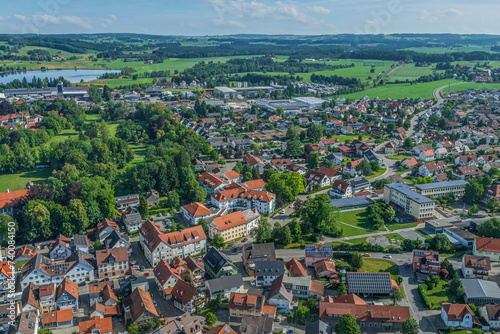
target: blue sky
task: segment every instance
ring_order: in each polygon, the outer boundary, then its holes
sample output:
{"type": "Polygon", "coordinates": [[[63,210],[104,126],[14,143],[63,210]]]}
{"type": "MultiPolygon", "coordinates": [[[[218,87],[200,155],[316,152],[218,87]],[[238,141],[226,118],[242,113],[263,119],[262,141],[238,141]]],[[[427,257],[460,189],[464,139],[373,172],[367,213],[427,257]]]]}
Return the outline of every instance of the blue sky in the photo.
{"type": "Polygon", "coordinates": [[[281,1],[269,0],[142,0],[24,0],[22,1],[4,1],[0,15],[0,33],[79,33],[124,32],[170,35],[191,35],[195,36],[243,33],[282,34],[389,33],[476,33],[500,34],[500,21],[497,16],[500,11],[500,0],[343,0],[281,1]]]}

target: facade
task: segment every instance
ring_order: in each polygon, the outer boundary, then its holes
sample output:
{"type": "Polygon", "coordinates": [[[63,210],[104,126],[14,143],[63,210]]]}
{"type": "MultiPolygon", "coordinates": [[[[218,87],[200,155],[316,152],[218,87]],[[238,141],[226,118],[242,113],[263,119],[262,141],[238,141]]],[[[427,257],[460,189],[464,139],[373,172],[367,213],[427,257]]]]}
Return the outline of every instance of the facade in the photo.
{"type": "Polygon", "coordinates": [[[236,211],[227,215],[215,218],[209,225],[209,236],[212,240],[217,234],[223,238],[225,242],[230,243],[239,238],[249,235],[250,231],[257,227],[260,220],[260,214],[256,211],[249,209],[242,211],[236,211]]]}
{"type": "Polygon", "coordinates": [[[151,265],[155,266],[163,259],[169,262],[178,256],[185,257],[190,255],[199,254],[206,250],[206,236],[201,225],[199,225],[179,231],[168,233],[164,233],[160,230],[158,225],[147,219],[140,230],[139,236],[142,248],[143,246],[144,255],[151,265]]]}
{"type": "Polygon", "coordinates": [[[41,322],[43,328],[61,328],[73,326],[73,309],[69,308],[66,309],[55,311],[44,313],[41,314],[41,322]]]}
{"type": "Polygon", "coordinates": [[[216,298],[220,294],[224,298],[229,299],[231,293],[244,293],[244,283],[242,275],[238,273],[238,274],[227,276],[225,276],[218,278],[205,281],[205,286],[211,298],[216,298]]]}
{"type": "Polygon", "coordinates": [[[335,180],[332,186],[332,188],[329,192],[330,197],[339,198],[347,198],[352,197],[352,188],[349,182],[341,180],[335,180]]]}
{"type": "Polygon", "coordinates": [[[123,275],[129,268],[128,248],[124,247],[109,249],[100,250],[96,251],[96,259],[98,275],[99,278],[119,276],[123,275]]]}
{"type": "Polygon", "coordinates": [[[480,279],[462,279],[462,285],[465,291],[464,299],[467,304],[472,303],[477,305],[481,305],[495,303],[500,303],[500,289],[497,283],[493,281],[489,281],[480,279]]]}
{"type": "MultiPolygon", "coordinates": [[[[229,301],[229,313],[230,317],[236,317],[241,318],[245,316],[260,316],[265,314],[265,298],[263,295],[257,294],[231,293],[229,301]]],[[[276,307],[274,307],[275,312],[276,307]]]]}
{"type": "Polygon", "coordinates": [[[124,210],[128,208],[129,207],[135,208],[139,206],[140,202],[139,194],[130,194],[132,195],[128,195],[119,197],[115,197],[116,205],[116,209],[119,210],[124,210]]]}
{"type": "Polygon", "coordinates": [[[274,334],[274,319],[267,316],[243,316],[241,321],[240,330],[240,334],[252,334],[256,333],[269,334],[274,334]]]}
{"type": "Polygon", "coordinates": [[[407,185],[400,183],[386,185],[384,188],[384,200],[386,204],[389,204],[399,211],[411,216],[418,222],[432,219],[434,214],[435,201],[428,198],[410,189],[407,185]]]}
{"type": "Polygon", "coordinates": [[[435,275],[439,275],[440,268],[439,253],[435,251],[413,250],[413,258],[412,263],[414,272],[420,272],[431,276],[435,275]]]}
{"type": "Polygon", "coordinates": [[[75,312],[78,308],[78,304],[79,292],[78,285],[67,278],[64,279],[56,289],[55,294],[55,309],[58,310],[72,308],[75,312]]]}
{"type": "Polygon", "coordinates": [[[500,305],[486,305],[486,306],[478,308],[479,313],[481,317],[482,317],[487,321],[490,328],[491,329],[500,329],[500,305]]]}
{"type": "Polygon", "coordinates": [[[490,258],[486,256],[477,256],[466,254],[462,257],[462,266],[461,268],[464,278],[488,279],[489,272],[491,268],[490,258]]]}
{"type": "Polygon", "coordinates": [[[184,205],[181,209],[184,217],[192,226],[198,224],[199,220],[201,219],[205,219],[211,216],[212,215],[212,211],[207,208],[206,207],[206,206],[201,203],[197,202],[193,202],[193,203],[186,205],[184,205]]]}
{"type": "Polygon", "coordinates": [[[191,314],[195,312],[196,306],[196,301],[195,296],[197,291],[196,287],[193,286],[186,282],[182,280],[178,280],[172,289],[171,293],[173,302],[174,302],[174,306],[184,312],[187,312],[191,314]]]}
{"type": "Polygon", "coordinates": [[[181,279],[178,274],[177,270],[173,269],[165,260],[161,260],[155,268],[153,272],[154,274],[154,281],[158,288],[162,293],[165,297],[171,293],[171,289],[176,285],[177,281],[181,279]]]}
{"type": "Polygon", "coordinates": [[[441,317],[446,326],[446,327],[461,328],[468,329],[472,329],[473,325],[475,324],[479,325],[480,323],[471,310],[468,305],[464,304],[457,304],[443,303],[441,310],[441,317]]]}
{"type": "Polygon", "coordinates": [[[257,211],[261,214],[266,214],[271,213],[275,210],[276,195],[267,191],[249,190],[242,186],[242,187],[224,190],[211,195],[211,203],[218,208],[227,209],[241,209],[239,210],[253,209],[257,211]]]}
{"type": "MultiPolygon", "coordinates": [[[[185,313],[180,316],[169,322],[164,326],[161,327],[157,330],[152,333],[155,334],[185,334],[183,333],[192,334],[202,334],[202,327],[200,322],[195,322],[191,315],[189,313],[185,313]]],[[[236,332],[233,333],[229,331],[220,334],[236,334],[236,332]]]]}
{"type": "Polygon", "coordinates": [[[122,216],[123,220],[123,223],[125,227],[129,233],[135,232],[139,230],[142,224],[142,218],[139,212],[134,212],[126,213],[128,212],[123,212],[122,216]]]}
{"type": "Polygon", "coordinates": [[[379,273],[351,272],[347,272],[346,275],[347,288],[349,293],[361,294],[366,295],[387,295],[390,293],[393,286],[390,276],[390,274],[385,272],[379,273]]]}
{"type": "Polygon", "coordinates": [[[89,320],[78,323],[79,329],[79,334],[112,334],[113,332],[112,317],[102,318],[95,316],[89,320]]]}
{"type": "Polygon", "coordinates": [[[445,195],[451,192],[457,199],[463,197],[465,190],[465,186],[469,183],[460,179],[455,181],[448,181],[444,182],[423,184],[415,185],[416,191],[421,194],[425,196],[432,196],[436,198],[440,196],[445,195]]]}
{"type": "Polygon", "coordinates": [[[125,318],[130,320],[139,325],[147,323],[151,320],[159,317],[151,296],[146,292],[140,288],[136,288],[131,294],[123,299],[123,306],[125,313],[125,318]]]}
{"type": "Polygon", "coordinates": [[[285,263],[284,261],[260,261],[255,264],[255,285],[260,287],[262,286],[266,287],[271,286],[272,282],[278,277],[282,275],[286,272],[285,263]]]}
{"type": "Polygon", "coordinates": [[[275,261],[276,257],[274,243],[265,243],[263,244],[250,244],[244,245],[242,249],[242,253],[243,263],[247,272],[253,277],[255,273],[255,263],[262,261],[275,261]]]}

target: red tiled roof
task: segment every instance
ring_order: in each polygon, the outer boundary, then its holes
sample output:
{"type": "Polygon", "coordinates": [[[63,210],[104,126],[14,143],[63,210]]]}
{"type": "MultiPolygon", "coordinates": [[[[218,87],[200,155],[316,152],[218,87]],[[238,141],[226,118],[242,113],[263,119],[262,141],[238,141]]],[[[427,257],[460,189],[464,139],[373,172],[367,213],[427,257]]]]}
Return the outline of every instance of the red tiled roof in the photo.
{"type": "Polygon", "coordinates": [[[19,190],[13,191],[0,193],[0,209],[4,209],[13,207],[19,200],[28,194],[29,190],[30,189],[21,189],[23,190],[19,190]]]}
{"type": "Polygon", "coordinates": [[[220,186],[228,183],[222,179],[217,175],[209,172],[206,172],[198,176],[198,179],[202,182],[208,185],[210,188],[215,189],[220,186]]]}
{"type": "Polygon", "coordinates": [[[274,194],[266,191],[250,190],[243,189],[239,188],[234,189],[224,190],[212,195],[218,202],[221,202],[238,198],[245,199],[257,200],[263,202],[270,202],[277,196],[274,194]]]}
{"type": "Polygon", "coordinates": [[[186,304],[191,301],[196,293],[197,289],[197,288],[182,280],[178,280],[172,289],[171,293],[173,297],[177,301],[181,303],[182,304],[186,304]]]}
{"type": "Polygon", "coordinates": [[[256,189],[265,188],[267,184],[263,179],[256,179],[258,180],[254,180],[246,181],[244,185],[247,189],[252,190],[256,189]]]}
{"type": "Polygon", "coordinates": [[[167,244],[171,247],[177,247],[206,239],[206,235],[201,225],[196,226],[179,231],[164,234],[158,225],[147,219],[145,223],[141,226],[140,232],[144,238],[144,242],[150,251],[152,251],[163,242],[167,244]]]}
{"type": "Polygon", "coordinates": [[[294,258],[293,257],[290,261],[285,264],[286,269],[288,270],[290,278],[291,277],[303,277],[308,276],[307,272],[306,271],[300,262],[294,258]]]}
{"type": "Polygon", "coordinates": [[[120,262],[125,262],[129,260],[128,251],[128,247],[117,247],[119,248],[105,249],[96,251],[96,260],[97,266],[100,266],[112,263],[111,260],[117,263],[120,262]]]}
{"type": "Polygon", "coordinates": [[[261,311],[264,304],[265,297],[263,295],[239,293],[231,292],[228,308],[230,309],[234,309],[254,311],[261,308],[261,311]],[[258,296],[259,298],[260,296],[261,304],[257,305],[258,296]]]}
{"type": "Polygon", "coordinates": [[[184,209],[194,217],[202,216],[204,215],[208,215],[212,213],[205,205],[199,202],[194,202],[187,205],[183,206],[184,209]]]}
{"type": "Polygon", "coordinates": [[[43,325],[54,323],[60,323],[65,322],[72,321],[73,317],[73,309],[71,308],[67,308],[69,309],[64,309],[56,311],[44,313],[41,314],[42,322],[43,325]]]}
{"type": "Polygon", "coordinates": [[[447,315],[448,319],[448,321],[457,321],[461,322],[463,319],[465,315],[470,314],[472,315],[473,321],[474,323],[479,325],[480,323],[472,311],[467,304],[456,304],[444,303],[443,302],[442,307],[447,315]]]}
{"type": "Polygon", "coordinates": [[[481,237],[476,237],[475,242],[475,246],[476,250],[490,252],[496,252],[494,253],[500,252],[500,239],[481,237]]]}
{"type": "Polygon", "coordinates": [[[236,211],[227,215],[215,218],[213,221],[217,227],[218,230],[221,231],[245,224],[247,223],[247,222],[243,215],[241,211],[236,211]]]}
{"type": "Polygon", "coordinates": [[[82,334],[92,334],[94,329],[99,329],[101,334],[102,333],[109,333],[113,332],[112,319],[111,317],[99,318],[101,317],[96,316],[87,321],[84,321],[79,323],[79,333],[82,334]]]}
{"type": "Polygon", "coordinates": [[[172,275],[178,279],[182,279],[178,276],[177,270],[173,269],[166,261],[162,259],[157,265],[155,268],[153,272],[159,283],[163,286],[168,280],[172,275]]]}
{"type": "Polygon", "coordinates": [[[251,166],[257,165],[257,164],[261,165],[265,165],[264,164],[261,159],[251,154],[248,154],[243,157],[243,161],[247,163],[251,166]]]}
{"type": "Polygon", "coordinates": [[[56,300],[57,300],[61,297],[64,292],[66,292],[78,300],[79,292],[78,285],[72,281],[67,277],[64,278],[64,279],[57,288],[56,291],[56,300]]]}

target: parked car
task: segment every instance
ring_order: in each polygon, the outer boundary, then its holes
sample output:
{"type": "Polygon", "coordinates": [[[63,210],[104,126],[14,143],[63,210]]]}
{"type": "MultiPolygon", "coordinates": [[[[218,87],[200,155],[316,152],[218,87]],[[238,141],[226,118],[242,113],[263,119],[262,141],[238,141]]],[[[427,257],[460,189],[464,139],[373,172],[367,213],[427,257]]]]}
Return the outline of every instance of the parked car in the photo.
{"type": "Polygon", "coordinates": [[[282,214],[283,214],[287,211],[284,209],[279,212],[282,214]]]}
{"type": "Polygon", "coordinates": [[[254,279],[251,279],[250,282],[252,286],[255,286],[256,283],[254,279]]]}
{"type": "Polygon", "coordinates": [[[143,266],[141,266],[140,270],[143,271],[145,271],[145,267],[143,266]]]}
{"type": "Polygon", "coordinates": [[[383,256],[383,258],[388,259],[392,259],[392,256],[387,254],[383,256]]]}
{"type": "Polygon", "coordinates": [[[244,238],[243,240],[242,238],[242,242],[244,242],[248,241],[248,238],[244,238]]]}
{"type": "Polygon", "coordinates": [[[157,307],[157,303],[156,300],[153,300],[153,303],[155,307],[157,307]]]}
{"type": "Polygon", "coordinates": [[[406,263],[404,264],[405,268],[409,268],[410,267],[409,263],[406,263]]]}
{"type": "Polygon", "coordinates": [[[371,257],[371,254],[369,253],[365,253],[364,256],[367,257],[371,257]]]}

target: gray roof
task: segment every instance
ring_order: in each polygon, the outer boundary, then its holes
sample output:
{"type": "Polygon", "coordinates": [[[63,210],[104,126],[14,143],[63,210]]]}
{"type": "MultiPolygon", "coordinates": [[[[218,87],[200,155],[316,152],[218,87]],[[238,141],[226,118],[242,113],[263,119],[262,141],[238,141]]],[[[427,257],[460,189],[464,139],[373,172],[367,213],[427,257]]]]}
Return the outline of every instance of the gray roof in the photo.
{"type": "Polygon", "coordinates": [[[228,264],[232,266],[234,266],[234,265],[230,259],[224,254],[212,246],[208,251],[203,260],[204,260],[205,265],[206,265],[216,274],[225,266],[228,264]]]}
{"type": "Polygon", "coordinates": [[[124,219],[123,219],[125,224],[130,225],[139,224],[142,222],[142,218],[140,214],[141,213],[133,213],[125,215],[124,219]]]}
{"type": "Polygon", "coordinates": [[[407,185],[401,183],[397,183],[395,184],[390,184],[386,185],[386,187],[394,189],[402,193],[412,200],[418,203],[424,203],[433,202],[435,201],[410,189],[407,185]]]}
{"type": "Polygon", "coordinates": [[[241,321],[240,330],[240,334],[249,334],[268,333],[272,332],[274,328],[273,318],[271,318],[264,316],[256,316],[244,315],[241,321]]]}
{"type": "Polygon", "coordinates": [[[269,292],[268,296],[268,300],[272,298],[278,294],[281,293],[282,296],[290,302],[293,300],[293,294],[284,287],[283,282],[285,279],[286,281],[286,275],[276,278],[272,283],[269,292]]]}
{"type": "Polygon", "coordinates": [[[218,278],[205,281],[206,286],[212,296],[216,294],[225,290],[229,290],[235,288],[245,285],[241,274],[239,273],[235,275],[225,276],[218,278]]]}
{"type": "Polygon", "coordinates": [[[369,185],[369,181],[364,176],[360,176],[362,177],[359,177],[352,179],[348,181],[353,188],[358,187],[362,185],[369,185]]]}
{"type": "Polygon", "coordinates": [[[119,233],[115,230],[113,230],[102,242],[103,246],[107,249],[114,248],[115,245],[121,240],[129,245],[130,245],[130,243],[122,238],[119,233]]]}
{"type": "Polygon", "coordinates": [[[244,258],[248,259],[251,258],[266,258],[274,260],[276,257],[275,248],[274,243],[266,243],[262,244],[250,244],[243,246],[243,250],[244,258]]]}
{"type": "Polygon", "coordinates": [[[89,246],[88,238],[84,235],[74,235],[73,237],[73,241],[75,245],[78,245],[89,246]]]}
{"type": "Polygon", "coordinates": [[[259,217],[260,217],[260,213],[258,211],[250,209],[248,209],[243,211],[242,210],[242,214],[245,219],[247,223],[253,221],[259,217]]]}
{"type": "Polygon", "coordinates": [[[421,190],[425,189],[429,189],[445,187],[458,186],[464,186],[469,183],[468,182],[461,180],[458,180],[454,181],[448,181],[436,183],[421,184],[415,185],[416,188],[421,190]]]}
{"type": "Polygon", "coordinates": [[[489,281],[478,279],[462,279],[463,288],[468,299],[475,298],[483,298],[500,299],[500,289],[497,283],[493,281],[489,281]]]}
{"type": "Polygon", "coordinates": [[[332,200],[331,203],[332,205],[340,208],[345,207],[356,205],[365,205],[363,204],[369,205],[374,203],[374,201],[364,196],[359,196],[357,197],[347,198],[335,200],[332,200]]]}
{"type": "Polygon", "coordinates": [[[285,273],[285,262],[283,261],[257,261],[255,264],[255,276],[279,276],[285,273]]]}

